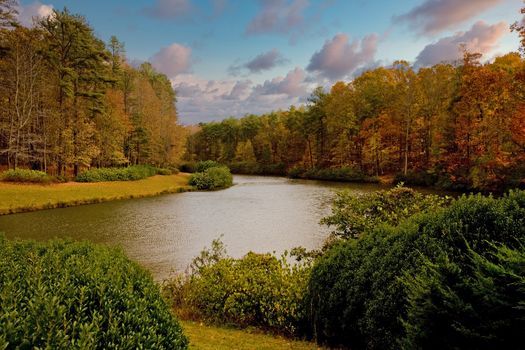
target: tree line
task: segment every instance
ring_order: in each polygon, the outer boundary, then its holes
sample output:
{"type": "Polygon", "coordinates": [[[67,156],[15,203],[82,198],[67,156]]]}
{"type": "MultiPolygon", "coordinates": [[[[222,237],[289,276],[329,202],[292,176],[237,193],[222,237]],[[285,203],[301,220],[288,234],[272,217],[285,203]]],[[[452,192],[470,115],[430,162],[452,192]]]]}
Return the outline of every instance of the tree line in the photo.
{"type": "Polygon", "coordinates": [[[200,129],[188,138],[186,160],[211,159],[230,164],[242,172],[284,173],[294,170],[351,168],[368,176],[397,176],[406,181],[460,188],[491,190],[524,184],[525,162],[525,62],[519,53],[508,53],[489,63],[482,63],[480,54],[465,52],[460,64],[438,64],[431,67],[416,69],[404,61],[397,61],[390,67],[381,67],[365,72],[350,82],[336,82],[328,92],[319,87],[312,93],[305,106],[295,107],[258,116],[248,115],[238,120],[233,118],[199,125],[200,129]]]}
{"type": "Polygon", "coordinates": [[[134,69],[126,60],[124,44],[114,36],[106,43],[96,36],[85,18],[66,10],[54,11],[52,15],[37,21],[30,29],[16,22],[16,3],[9,0],[0,0],[0,167],[16,168],[27,167],[57,175],[78,174],[80,169],[93,166],[100,167],[139,164],[165,165],[175,163],[184,146],[184,129],[177,124],[176,96],[168,78],[158,72],[147,62],[134,69]]]}

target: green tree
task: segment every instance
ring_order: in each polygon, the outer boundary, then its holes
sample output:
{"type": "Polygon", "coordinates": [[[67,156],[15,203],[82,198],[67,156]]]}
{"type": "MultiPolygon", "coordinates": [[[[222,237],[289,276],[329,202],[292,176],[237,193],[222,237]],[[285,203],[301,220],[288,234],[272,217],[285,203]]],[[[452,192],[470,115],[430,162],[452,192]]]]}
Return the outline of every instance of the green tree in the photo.
{"type": "Polygon", "coordinates": [[[57,151],[57,169],[60,174],[64,173],[65,167],[69,165],[73,166],[74,175],[78,174],[80,166],[88,166],[99,151],[95,144],[92,132],[86,132],[85,128],[94,129],[93,117],[101,112],[105,88],[108,81],[106,64],[108,56],[104,43],[95,37],[93,31],[84,17],[70,13],[66,8],[62,11],[54,11],[54,15],[44,19],[40,22],[40,26],[44,32],[46,45],[45,54],[46,60],[55,74],[57,90],[58,110],[61,119],[57,131],[58,140],[57,151]]]}

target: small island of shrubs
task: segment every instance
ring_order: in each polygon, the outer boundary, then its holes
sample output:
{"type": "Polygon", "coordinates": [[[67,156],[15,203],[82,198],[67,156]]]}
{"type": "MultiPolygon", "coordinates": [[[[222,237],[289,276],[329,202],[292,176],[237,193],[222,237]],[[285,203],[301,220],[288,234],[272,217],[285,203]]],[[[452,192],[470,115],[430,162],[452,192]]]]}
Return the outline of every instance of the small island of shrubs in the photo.
{"type": "Polygon", "coordinates": [[[209,160],[197,163],[194,169],[194,173],[190,176],[189,185],[194,187],[199,190],[216,190],[229,187],[233,185],[233,178],[229,168],[214,161],[209,160]]]}

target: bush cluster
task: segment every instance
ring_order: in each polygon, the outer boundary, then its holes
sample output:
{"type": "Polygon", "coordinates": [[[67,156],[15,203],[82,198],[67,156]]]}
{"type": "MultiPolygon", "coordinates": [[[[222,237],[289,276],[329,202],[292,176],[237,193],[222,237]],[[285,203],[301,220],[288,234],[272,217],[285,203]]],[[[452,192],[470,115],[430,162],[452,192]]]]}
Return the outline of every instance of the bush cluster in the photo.
{"type": "Polygon", "coordinates": [[[337,237],[346,239],[358,237],[364,233],[369,231],[381,224],[397,225],[402,221],[418,213],[429,211],[435,211],[449,204],[452,198],[448,197],[444,197],[436,195],[423,194],[412,189],[400,185],[392,189],[367,193],[356,195],[349,191],[344,191],[338,192],[332,206],[332,214],[322,219],[321,223],[335,227],[333,234],[337,237]]]}
{"type": "Polygon", "coordinates": [[[225,257],[221,245],[215,242],[213,250],[203,252],[195,261],[189,275],[172,280],[165,289],[182,315],[209,321],[244,326],[256,326],[298,336],[308,336],[330,346],[357,349],[436,349],[469,348],[481,349],[510,348],[525,341],[525,310],[522,305],[525,298],[525,192],[515,191],[497,199],[480,195],[463,196],[456,200],[429,195],[424,195],[402,187],[355,197],[347,193],[339,194],[334,204],[333,213],[323,221],[335,226],[336,239],[321,252],[297,251],[308,260],[300,265],[290,266],[285,259],[251,253],[240,259],[225,257]]]}
{"type": "Polygon", "coordinates": [[[190,162],[186,162],[179,164],[179,168],[181,172],[190,173],[196,172],[195,171],[196,163],[194,162],[188,161],[190,162]]]}
{"type": "Polygon", "coordinates": [[[0,349],[137,349],[186,349],[188,343],[177,321],[171,313],[158,288],[148,273],[135,263],[131,261],[119,250],[94,245],[90,243],[79,243],[57,240],[45,243],[9,241],[0,236],[0,349]]]}
{"type": "Polygon", "coordinates": [[[225,188],[232,186],[233,182],[233,178],[230,171],[227,167],[223,166],[213,166],[215,162],[211,161],[207,161],[198,164],[197,169],[205,169],[194,173],[190,176],[189,181],[189,185],[193,186],[200,190],[215,190],[225,188]]]}
{"type": "Polygon", "coordinates": [[[286,175],[286,166],[284,163],[266,164],[262,164],[255,162],[245,161],[236,162],[228,163],[228,167],[231,169],[232,173],[240,174],[253,175],[267,175],[282,176],[286,175]]]}
{"type": "Polygon", "coordinates": [[[32,183],[40,183],[44,184],[56,181],[56,179],[44,172],[35,170],[23,169],[10,169],[0,174],[0,178],[2,181],[9,182],[32,183]]]}
{"type": "Polygon", "coordinates": [[[222,165],[217,162],[212,160],[207,160],[205,161],[201,161],[195,164],[195,167],[194,172],[203,172],[210,168],[219,167],[222,165]]]}
{"type": "Polygon", "coordinates": [[[240,259],[234,259],[226,256],[222,250],[222,243],[214,241],[212,250],[202,252],[200,257],[195,260],[190,274],[173,279],[165,284],[164,290],[173,301],[175,309],[186,317],[191,317],[205,320],[209,322],[241,326],[256,326],[290,335],[297,335],[304,325],[306,313],[303,304],[304,291],[308,282],[309,268],[305,265],[290,265],[284,256],[279,259],[269,254],[258,254],[251,252],[240,259]]]}
{"type": "Polygon", "coordinates": [[[378,225],[356,240],[341,241],[319,258],[313,267],[306,300],[309,308],[310,331],[320,342],[359,349],[427,348],[432,349],[469,348],[483,349],[510,348],[525,341],[525,311],[521,305],[525,299],[525,192],[512,192],[500,199],[475,195],[461,197],[446,208],[435,212],[416,215],[396,226],[378,225]]]}
{"type": "Polygon", "coordinates": [[[174,172],[170,169],[164,168],[158,168],[147,165],[137,165],[121,168],[94,168],[86,171],[80,174],[76,177],[75,181],[80,182],[92,182],[115,181],[131,181],[143,179],[157,174],[162,175],[170,175],[174,172]]]}
{"type": "Polygon", "coordinates": [[[288,176],[292,178],[297,178],[321,180],[348,182],[378,182],[378,178],[367,176],[358,169],[349,167],[333,168],[315,168],[307,169],[303,167],[296,167],[289,169],[288,176]]]}
{"type": "Polygon", "coordinates": [[[410,171],[406,174],[400,173],[396,174],[393,181],[395,184],[402,183],[409,185],[422,186],[432,186],[436,185],[439,179],[438,175],[434,173],[427,172],[421,171],[410,171]]]}

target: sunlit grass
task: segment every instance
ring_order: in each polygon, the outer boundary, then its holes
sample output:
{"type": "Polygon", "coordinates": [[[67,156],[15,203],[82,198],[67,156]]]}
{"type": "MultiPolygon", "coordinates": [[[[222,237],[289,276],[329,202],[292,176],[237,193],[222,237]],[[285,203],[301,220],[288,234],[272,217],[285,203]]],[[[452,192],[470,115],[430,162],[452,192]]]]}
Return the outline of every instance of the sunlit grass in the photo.
{"type": "Polygon", "coordinates": [[[253,332],[228,328],[208,326],[197,322],[187,321],[181,321],[185,335],[190,339],[190,350],[229,350],[233,349],[240,350],[261,350],[292,349],[301,350],[322,349],[314,343],[302,341],[297,341],[281,337],[263,334],[259,332],[253,332]]]}
{"type": "Polygon", "coordinates": [[[168,193],[182,192],[189,189],[188,182],[188,174],[181,173],[176,175],[162,176],[157,175],[146,179],[134,181],[87,183],[77,183],[73,182],[61,184],[42,185],[30,184],[17,184],[0,182],[0,215],[13,213],[94,203],[121,199],[136,198],[168,193]]]}

